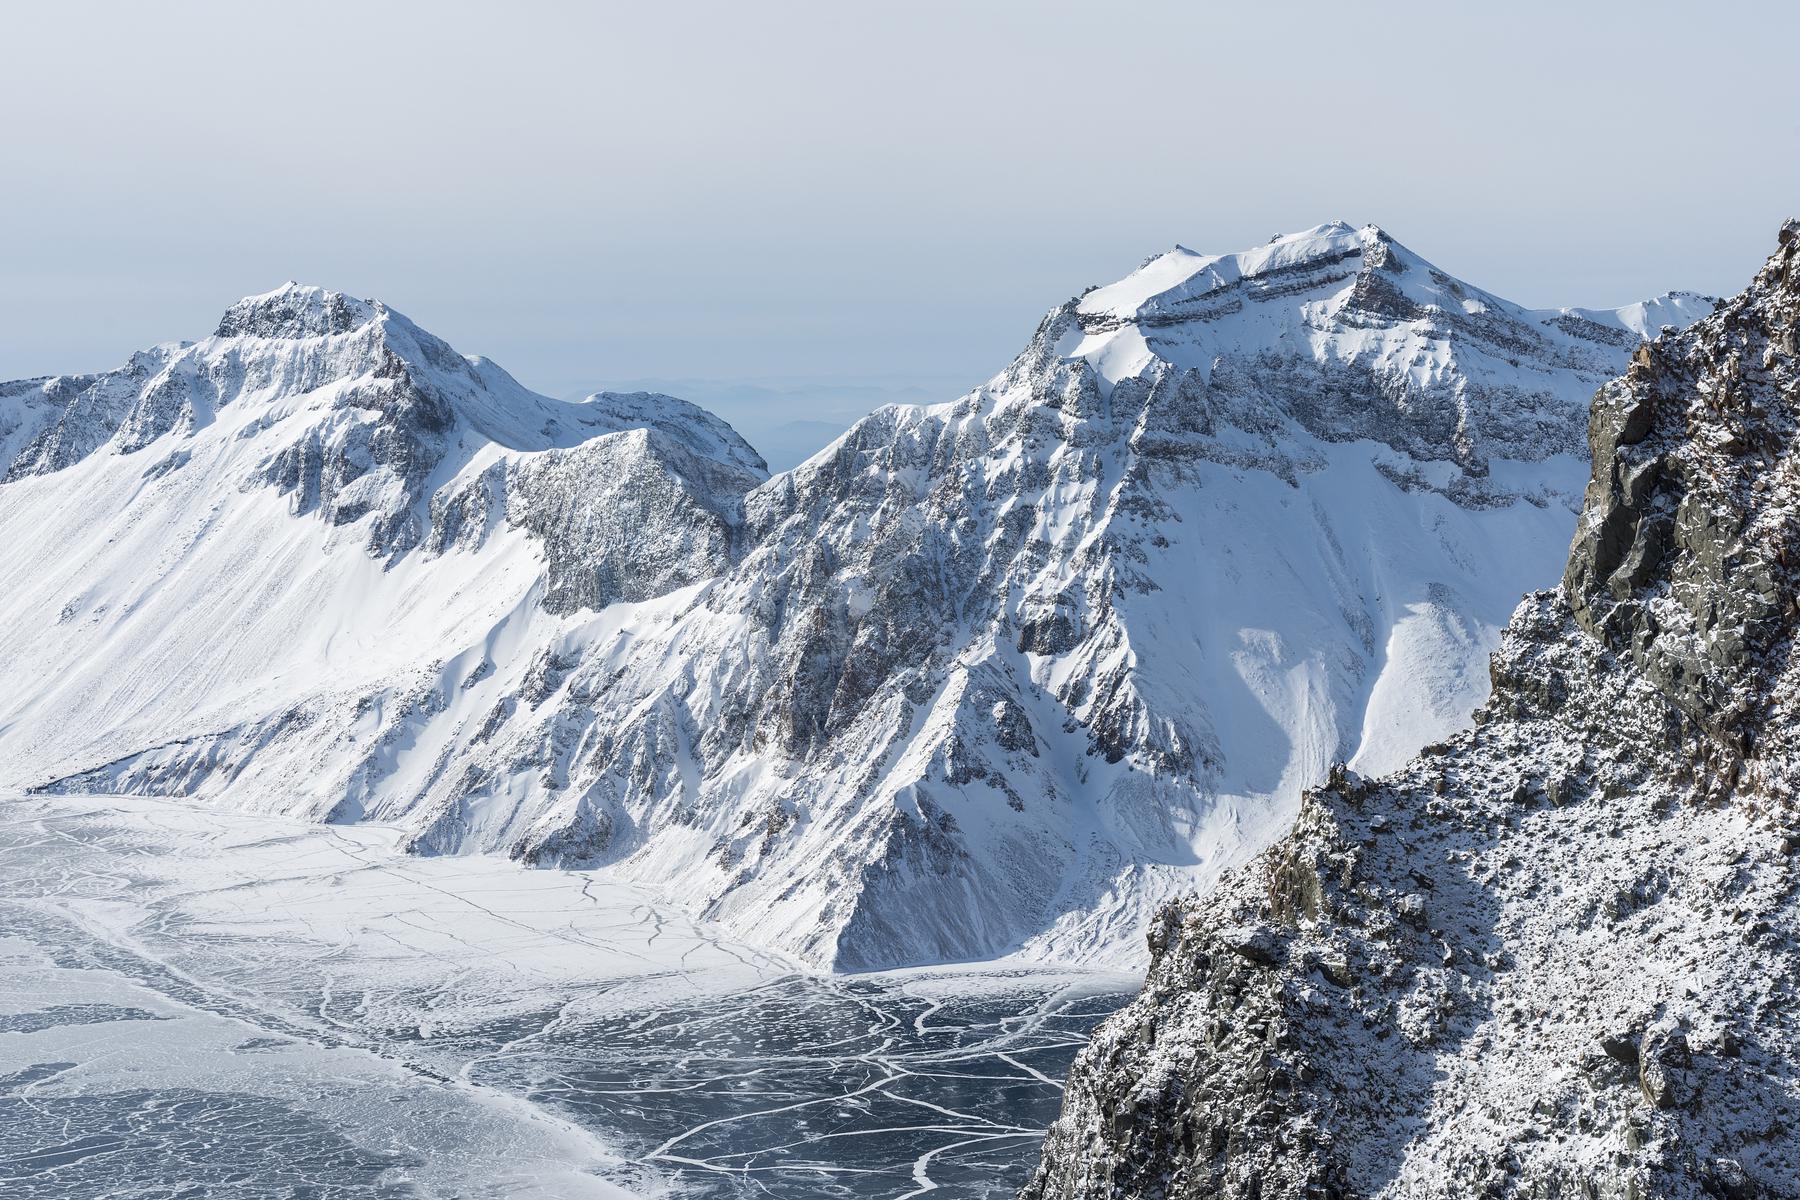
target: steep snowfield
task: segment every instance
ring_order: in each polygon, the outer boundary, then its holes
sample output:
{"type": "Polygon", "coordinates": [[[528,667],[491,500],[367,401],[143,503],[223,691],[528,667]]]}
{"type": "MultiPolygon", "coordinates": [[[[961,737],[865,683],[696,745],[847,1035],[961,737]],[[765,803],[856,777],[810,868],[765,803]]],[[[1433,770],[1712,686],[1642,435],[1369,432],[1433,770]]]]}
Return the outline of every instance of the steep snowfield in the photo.
{"type": "Polygon", "coordinates": [[[1150,933],[1155,957],[1143,996],[1106,1023],[1078,1060],[1028,1200],[1273,1200],[1495,1196],[1772,1200],[1800,1195],[1800,876],[1800,709],[1796,565],[1800,565],[1800,222],[1786,224],[1775,254],[1747,290],[1692,326],[1642,347],[1593,404],[1591,481],[1560,588],[1524,597],[1493,660],[1494,690],[1473,724],[1378,781],[1339,771],[1304,799],[1294,830],[1207,895],[1168,907],[1150,933]]]}
{"type": "Polygon", "coordinates": [[[1519,592],[1556,578],[1586,475],[1582,434],[1592,389],[1622,367],[1643,326],[1697,316],[1708,303],[1679,295],[1616,312],[1526,311],[1445,275],[1375,229],[1328,225],[1222,258],[1177,249],[1049,314],[1020,358],[984,387],[948,405],[880,409],[803,466],[759,484],[760,461],[717,421],[667,398],[603,396],[573,407],[529,395],[490,365],[462,358],[383,307],[293,288],[234,307],[214,340],[150,352],[114,376],[0,388],[0,435],[15,464],[0,491],[0,534],[29,549],[4,565],[0,657],[27,682],[0,701],[0,779],[78,789],[193,793],[252,808],[403,825],[419,851],[503,849],[537,863],[600,866],[659,887],[736,931],[837,968],[875,967],[1006,954],[1132,962],[1154,907],[1264,845],[1333,760],[1383,770],[1460,724],[1486,691],[1485,660],[1519,592]]]}

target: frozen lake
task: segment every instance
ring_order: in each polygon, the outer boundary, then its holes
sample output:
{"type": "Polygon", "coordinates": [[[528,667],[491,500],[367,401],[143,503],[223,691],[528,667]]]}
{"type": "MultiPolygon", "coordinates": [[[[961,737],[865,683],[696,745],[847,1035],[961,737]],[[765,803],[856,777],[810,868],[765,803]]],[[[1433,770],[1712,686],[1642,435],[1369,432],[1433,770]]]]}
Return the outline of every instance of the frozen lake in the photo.
{"type": "Polygon", "coordinates": [[[822,976],[723,936],[646,893],[595,874],[529,871],[492,858],[422,859],[397,855],[390,830],[316,826],[134,797],[0,797],[0,1192],[9,1197],[488,1196],[1005,1197],[1020,1184],[1060,1103],[1060,1079],[1090,1028],[1136,987],[1131,976],[1005,962],[851,977],[822,976]]]}

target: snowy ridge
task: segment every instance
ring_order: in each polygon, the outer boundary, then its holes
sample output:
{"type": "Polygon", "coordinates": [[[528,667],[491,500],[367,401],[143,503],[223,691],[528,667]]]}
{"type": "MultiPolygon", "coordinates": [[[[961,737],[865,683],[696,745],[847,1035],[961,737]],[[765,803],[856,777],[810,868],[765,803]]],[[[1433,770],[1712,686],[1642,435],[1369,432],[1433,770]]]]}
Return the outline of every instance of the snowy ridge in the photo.
{"type": "Polygon", "coordinates": [[[1800,898],[1793,865],[1800,848],[1800,713],[1794,686],[1800,387],[1800,223],[1787,224],[1777,252],[1747,289],[1683,332],[1666,331],[1596,396],[1591,432],[1594,467],[1560,589],[1525,596],[1493,661],[1494,693],[1465,729],[1377,781],[1340,768],[1304,801],[1294,830],[1208,895],[1168,906],[1150,933],[1155,959],[1142,997],[1110,1019],[1080,1057],[1026,1200],[1145,1197],[1173,1200],[1508,1196],[1779,1198],[1800,1195],[1794,1116],[1800,1109],[1800,898]]]}
{"type": "Polygon", "coordinates": [[[293,287],[234,307],[216,337],[102,378],[6,386],[0,434],[22,447],[0,496],[0,531],[33,530],[9,586],[1,658],[54,683],[20,690],[0,711],[0,776],[73,789],[197,794],[264,811],[399,823],[422,852],[502,849],[538,863],[611,867],[746,935],[840,969],[1024,954],[1130,963],[1155,906],[1260,849],[1334,760],[1382,770],[1458,726],[1486,693],[1485,661],[1519,592],[1556,578],[1587,473],[1582,436],[1592,389],[1622,369],[1646,313],[1529,312],[1450,278],[1376,229],[1329,224],[1240,255],[1209,258],[1179,249],[1050,313],[1020,357],[984,387],[944,406],[882,408],[799,468],[760,483],[760,461],[721,422],[665,398],[605,396],[568,406],[526,393],[490,363],[463,358],[384,307],[293,287]],[[122,431],[166,376],[187,381],[159,403],[145,454],[122,431]],[[239,382],[225,403],[206,402],[220,374],[239,382]]]}

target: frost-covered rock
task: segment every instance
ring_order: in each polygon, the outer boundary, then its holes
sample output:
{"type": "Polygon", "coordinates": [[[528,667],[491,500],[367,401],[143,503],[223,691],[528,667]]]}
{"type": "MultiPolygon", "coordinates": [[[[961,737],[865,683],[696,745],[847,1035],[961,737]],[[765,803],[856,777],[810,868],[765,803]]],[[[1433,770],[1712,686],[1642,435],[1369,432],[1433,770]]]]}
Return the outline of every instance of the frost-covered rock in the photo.
{"type": "Polygon", "coordinates": [[[1377,781],[1341,771],[1305,798],[1294,830],[1210,895],[1166,908],[1150,933],[1154,962],[1142,997],[1108,1021],[1081,1057],[1027,1197],[1695,1197],[1800,1196],[1800,886],[1800,707],[1795,648],[1800,489],[1800,242],[1787,227],[1780,248],[1747,290],[1689,329],[1645,346],[1593,406],[1593,474],[1561,589],[1525,597],[1492,664],[1494,691],[1473,726],[1377,781]]]}
{"type": "Polygon", "coordinates": [[[1457,727],[1486,693],[1485,660],[1520,591],[1557,578],[1587,472],[1582,434],[1592,389],[1623,369],[1642,329],[1704,312],[1707,301],[1679,295],[1620,312],[1528,311],[1447,276],[1376,229],[1325,225],[1234,256],[1175,250],[1054,310],[1008,369],[952,404],[880,409],[803,466],[760,484],[761,461],[716,419],[665,397],[602,396],[573,407],[530,395],[489,364],[462,357],[381,305],[295,287],[239,304],[207,342],[155,351],[124,373],[17,388],[0,401],[0,449],[18,445],[0,499],[1,534],[68,504],[114,541],[69,558],[47,548],[83,535],[51,516],[0,653],[41,680],[0,705],[0,748],[24,783],[203,795],[250,807],[401,824],[419,851],[503,850],[544,865],[601,865],[662,887],[734,928],[835,967],[871,967],[1009,953],[1129,960],[1155,907],[1264,846],[1335,759],[1380,771],[1457,727]]]}

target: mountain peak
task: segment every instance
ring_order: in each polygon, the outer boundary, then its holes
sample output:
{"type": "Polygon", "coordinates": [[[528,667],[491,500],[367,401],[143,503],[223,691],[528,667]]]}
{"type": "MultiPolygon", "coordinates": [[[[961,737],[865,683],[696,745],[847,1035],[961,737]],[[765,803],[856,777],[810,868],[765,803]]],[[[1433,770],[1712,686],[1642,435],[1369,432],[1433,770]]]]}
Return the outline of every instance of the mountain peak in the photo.
{"type": "Polygon", "coordinates": [[[1165,254],[1155,256],[1118,282],[1089,291],[1076,306],[1079,314],[1132,320],[1151,310],[1186,301],[1310,263],[1326,263],[1356,256],[1379,244],[1392,244],[1391,237],[1374,225],[1357,229],[1342,221],[1331,221],[1292,234],[1278,235],[1261,246],[1225,254],[1206,254],[1178,244],[1165,254]]]}
{"type": "Polygon", "coordinates": [[[353,332],[376,317],[384,309],[378,302],[353,298],[339,292],[290,280],[270,292],[245,298],[232,305],[222,317],[215,334],[220,337],[301,338],[353,332]]]}
{"type": "Polygon", "coordinates": [[[1341,220],[1331,220],[1301,231],[1279,236],[1272,241],[1294,243],[1329,240],[1369,232],[1379,235],[1382,231],[1377,226],[1369,225],[1359,228],[1341,220]]]}
{"type": "Polygon", "coordinates": [[[1122,382],[1180,376],[1221,403],[1238,396],[1250,429],[1279,414],[1328,443],[1371,437],[1418,460],[1454,463],[1472,478],[1485,478],[1490,457],[1537,462],[1552,454],[1580,455],[1591,391],[1622,368],[1624,354],[1666,325],[1683,326],[1712,310],[1709,301],[1671,296],[1619,310],[1528,310],[1440,270],[1377,226],[1331,221],[1236,252],[1207,255],[1179,246],[1153,258],[1117,282],[1085,292],[1047,326],[1044,345],[1063,361],[1085,361],[1100,395],[1109,397],[1122,382]]]}
{"type": "Polygon", "coordinates": [[[644,391],[626,392],[601,391],[589,395],[580,405],[582,425],[593,428],[656,429],[678,441],[695,454],[745,472],[760,480],[768,479],[768,463],[729,423],[707,410],[688,401],[664,394],[644,391]]]}

